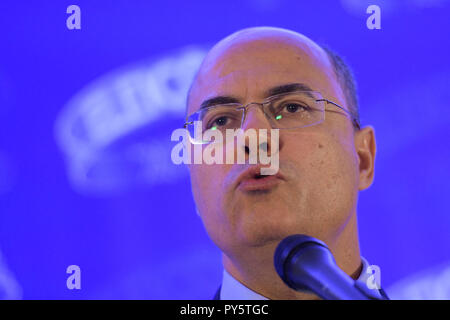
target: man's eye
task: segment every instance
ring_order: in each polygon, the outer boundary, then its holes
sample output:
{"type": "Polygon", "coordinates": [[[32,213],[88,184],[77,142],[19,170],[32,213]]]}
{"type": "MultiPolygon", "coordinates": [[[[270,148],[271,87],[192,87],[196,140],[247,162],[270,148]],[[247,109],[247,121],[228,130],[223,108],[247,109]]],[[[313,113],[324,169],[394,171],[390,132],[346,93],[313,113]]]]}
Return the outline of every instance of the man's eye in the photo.
{"type": "Polygon", "coordinates": [[[229,121],[228,117],[224,116],[221,116],[212,121],[211,122],[208,126],[208,129],[213,129],[213,130],[217,128],[217,127],[221,127],[226,125],[229,121]]]}
{"type": "Polygon", "coordinates": [[[225,125],[228,121],[228,118],[224,116],[221,117],[215,120],[215,123],[220,126],[221,126],[225,125]]]}
{"type": "Polygon", "coordinates": [[[289,113],[294,113],[303,111],[307,111],[308,109],[308,107],[300,104],[294,103],[288,103],[290,104],[286,104],[283,108],[283,111],[285,111],[289,113]]]}

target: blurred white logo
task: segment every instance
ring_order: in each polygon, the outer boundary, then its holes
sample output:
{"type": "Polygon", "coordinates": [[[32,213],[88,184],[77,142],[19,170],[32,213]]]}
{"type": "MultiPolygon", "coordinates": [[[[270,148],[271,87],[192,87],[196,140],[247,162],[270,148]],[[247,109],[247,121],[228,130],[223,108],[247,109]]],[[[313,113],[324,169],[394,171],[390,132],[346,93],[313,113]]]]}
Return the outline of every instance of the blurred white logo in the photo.
{"type": "Polygon", "coordinates": [[[207,50],[196,47],[188,47],[172,55],[168,55],[158,60],[146,61],[127,66],[105,75],[88,85],[75,95],[64,107],[56,122],[55,131],[56,138],[66,157],[69,177],[73,187],[83,193],[107,194],[139,183],[147,185],[164,182],[170,182],[185,176],[185,170],[171,163],[171,147],[169,137],[174,128],[182,126],[186,97],[189,86],[207,50]]]}
{"type": "Polygon", "coordinates": [[[0,300],[13,300],[22,298],[22,290],[20,286],[17,282],[10,270],[8,269],[4,260],[1,251],[0,254],[0,300]]]}

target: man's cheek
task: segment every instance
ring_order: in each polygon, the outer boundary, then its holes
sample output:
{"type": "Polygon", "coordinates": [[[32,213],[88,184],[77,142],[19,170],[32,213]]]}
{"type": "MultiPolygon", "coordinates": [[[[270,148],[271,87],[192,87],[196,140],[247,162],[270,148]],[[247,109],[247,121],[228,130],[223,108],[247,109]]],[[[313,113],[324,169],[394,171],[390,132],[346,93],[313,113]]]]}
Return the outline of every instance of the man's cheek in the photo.
{"type": "Polygon", "coordinates": [[[208,197],[207,193],[209,189],[204,185],[208,180],[204,171],[201,167],[201,165],[197,165],[193,164],[190,169],[191,177],[191,182],[194,198],[198,207],[203,206],[207,201],[208,197]]]}
{"type": "Polygon", "coordinates": [[[219,196],[223,193],[223,182],[224,174],[219,166],[213,165],[199,164],[201,165],[193,165],[197,167],[192,171],[191,178],[194,186],[197,186],[198,192],[201,193],[201,197],[205,199],[202,201],[217,200],[219,196]]]}

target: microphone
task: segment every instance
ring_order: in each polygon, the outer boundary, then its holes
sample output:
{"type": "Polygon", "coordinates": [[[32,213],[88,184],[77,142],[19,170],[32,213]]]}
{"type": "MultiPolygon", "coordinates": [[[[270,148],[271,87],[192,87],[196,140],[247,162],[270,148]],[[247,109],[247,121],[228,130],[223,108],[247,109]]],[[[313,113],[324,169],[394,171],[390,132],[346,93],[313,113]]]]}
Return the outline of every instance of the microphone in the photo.
{"type": "Polygon", "coordinates": [[[281,241],[275,251],[274,258],[275,269],[283,281],[291,288],[298,291],[309,292],[313,292],[323,299],[328,300],[369,300],[378,299],[370,294],[364,286],[354,280],[340,269],[337,265],[331,252],[325,243],[319,240],[309,236],[298,234],[289,236],[281,241]]]}

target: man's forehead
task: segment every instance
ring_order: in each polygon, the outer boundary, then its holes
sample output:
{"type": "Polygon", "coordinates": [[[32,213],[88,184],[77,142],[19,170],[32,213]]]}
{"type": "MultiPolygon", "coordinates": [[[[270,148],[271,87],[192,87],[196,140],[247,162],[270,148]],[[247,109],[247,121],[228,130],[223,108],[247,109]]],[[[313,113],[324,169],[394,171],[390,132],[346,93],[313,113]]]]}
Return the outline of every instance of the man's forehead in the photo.
{"type": "Polygon", "coordinates": [[[331,65],[325,53],[319,46],[309,39],[299,34],[281,29],[271,28],[256,28],[257,30],[239,32],[224,39],[211,49],[203,62],[192,87],[192,100],[204,99],[212,95],[223,94],[244,95],[253,88],[258,88],[261,96],[267,88],[288,83],[301,82],[306,83],[317,90],[317,83],[326,78],[331,78],[331,65]]]}
{"type": "Polygon", "coordinates": [[[307,86],[309,90],[317,90],[317,82],[315,79],[303,77],[300,73],[292,72],[294,70],[279,70],[272,68],[269,73],[266,67],[256,67],[249,69],[236,70],[221,76],[205,78],[204,81],[200,80],[198,82],[197,96],[202,99],[207,99],[213,96],[227,95],[231,95],[239,99],[245,99],[250,92],[252,93],[252,98],[259,99],[263,99],[275,94],[273,89],[283,85],[301,83],[307,86]]]}
{"type": "Polygon", "coordinates": [[[257,27],[255,28],[250,28],[239,31],[221,40],[209,51],[208,56],[214,59],[220,54],[242,48],[246,48],[256,45],[262,45],[267,48],[271,46],[278,47],[282,46],[301,49],[303,51],[321,51],[322,49],[315,42],[303,35],[289,30],[279,28],[267,27],[257,27]]]}
{"type": "Polygon", "coordinates": [[[270,35],[272,36],[263,36],[249,39],[245,38],[228,42],[216,46],[209,52],[204,61],[199,72],[199,76],[208,77],[223,76],[228,72],[233,71],[236,66],[240,68],[263,68],[265,64],[270,67],[277,66],[281,68],[286,67],[290,63],[298,62],[303,63],[316,63],[321,60],[327,60],[326,56],[321,48],[301,38],[297,39],[293,39],[290,37],[270,35]]]}

